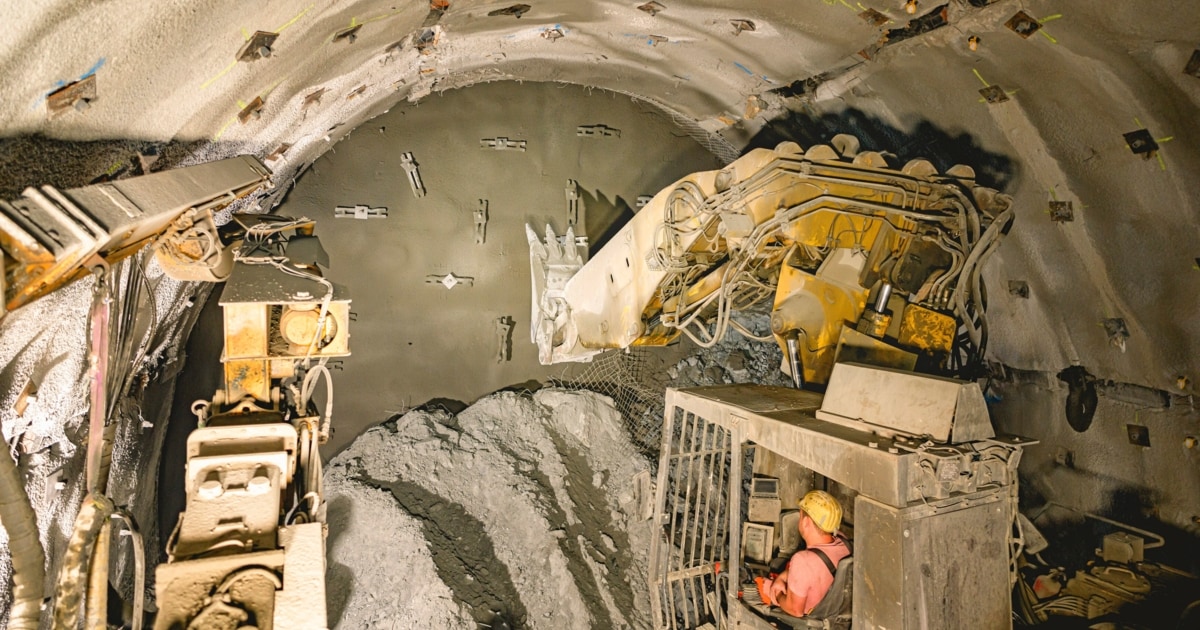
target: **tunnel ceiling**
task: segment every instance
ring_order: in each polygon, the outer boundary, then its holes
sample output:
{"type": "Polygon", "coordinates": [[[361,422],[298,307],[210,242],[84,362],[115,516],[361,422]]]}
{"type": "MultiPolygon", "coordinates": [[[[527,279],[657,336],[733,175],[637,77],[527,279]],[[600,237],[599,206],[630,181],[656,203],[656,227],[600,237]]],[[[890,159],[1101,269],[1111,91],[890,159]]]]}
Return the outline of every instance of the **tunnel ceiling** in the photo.
{"type": "MultiPolygon", "coordinates": [[[[9,2],[0,11],[6,26],[0,71],[0,109],[8,150],[0,152],[0,165],[20,184],[77,185],[123,168],[120,153],[95,148],[92,161],[64,173],[53,154],[21,149],[55,142],[112,141],[186,146],[187,155],[175,164],[249,152],[267,160],[282,184],[363,121],[405,99],[436,109],[440,92],[481,82],[507,80],[566,82],[623,92],[659,103],[695,133],[712,133],[738,147],[792,138],[811,144],[843,131],[860,135],[866,148],[892,151],[899,160],[925,155],[942,169],[959,162],[975,167],[981,181],[1015,196],[1018,223],[988,270],[992,357],[1014,367],[1052,372],[1076,363],[1105,378],[1191,393],[1200,367],[1197,226],[1200,129],[1195,123],[1200,96],[1200,4],[955,0],[942,13],[935,2],[921,2],[916,17],[905,14],[902,2],[823,0],[721,2],[660,0],[658,12],[639,9],[643,2],[529,1],[526,11],[513,2],[151,2],[119,0],[108,2],[9,2]],[[81,81],[75,88],[96,90],[85,108],[51,113],[55,91],[81,81]],[[278,33],[266,58],[238,62],[237,57],[257,31],[278,33]],[[1160,148],[1148,160],[1132,151],[1124,134],[1143,130],[1160,148]],[[1021,9],[1041,26],[1025,38],[1004,25],[1021,9]],[[1050,202],[1070,202],[1073,221],[1053,221],[1050,202]],[[988,86],[1005,102],[989,104],[979,90],[988,86]],[[966,46],[970,35],[981,38],[977,51],[966,46]]],[[[279,185],[264,209],[276,204],[287,186],[279,185]]]]}

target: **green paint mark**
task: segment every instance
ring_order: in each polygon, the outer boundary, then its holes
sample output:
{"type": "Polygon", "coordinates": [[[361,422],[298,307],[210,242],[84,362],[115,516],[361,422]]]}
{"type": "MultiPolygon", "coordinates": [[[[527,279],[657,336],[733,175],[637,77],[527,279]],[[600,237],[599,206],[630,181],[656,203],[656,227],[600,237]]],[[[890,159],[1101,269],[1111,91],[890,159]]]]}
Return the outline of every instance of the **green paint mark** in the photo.
{"type": "Polygon", "coordinates": [[[991,86],[982,76],[978,70],[973,68],[972,71],[977,78],[981,81],[985,88],[991,86]]]}

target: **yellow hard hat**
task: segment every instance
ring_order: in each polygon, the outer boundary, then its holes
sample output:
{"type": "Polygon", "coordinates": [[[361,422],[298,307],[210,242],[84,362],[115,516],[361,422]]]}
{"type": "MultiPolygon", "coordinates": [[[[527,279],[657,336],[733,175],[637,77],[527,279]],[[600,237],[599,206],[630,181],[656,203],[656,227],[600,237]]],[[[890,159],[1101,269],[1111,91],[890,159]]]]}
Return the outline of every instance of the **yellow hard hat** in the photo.
{"type": "Polygon", "coordinates": [[[839,503],[833,496],[826,492],[818,490],[812,490],[807,493],[798,503],[801,510],[811,518],[818,528],[827,533],[833,534],[837,532],[841,524],[843,512],[839,503]]]}

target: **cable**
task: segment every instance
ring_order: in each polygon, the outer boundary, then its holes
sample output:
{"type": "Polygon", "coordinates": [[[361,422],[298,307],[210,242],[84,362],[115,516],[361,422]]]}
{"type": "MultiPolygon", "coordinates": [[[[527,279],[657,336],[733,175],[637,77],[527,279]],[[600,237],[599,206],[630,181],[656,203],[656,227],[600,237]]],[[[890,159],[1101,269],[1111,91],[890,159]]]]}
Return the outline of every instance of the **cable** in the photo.
{"type": "Polygon", "coordinates": [[[12,600],[9,610],[9,628],[16,630],[37,630],[44,591],[45,571],[45,553],[40,541],[36,515],[30,503],[22,474],[7,444],[0,442],[0,520],[0,524],[7,532],[12,568],[12,600]]]}
{"type": "Polygon", "coordinates": [[[307,413],[308,403],[314,390],[317,378],[323,376],[326,386],[326,398],[325,409],[320,421],[319,433],[326,434],[329,425],[333,408],[333,395],[332,376],[326,365],[327,359],[322,359],[319,363],[307,369],[300,391],[300,398],[298,407],[301,413],[307,413]]]}
{"type": "Polygon", "coordinates": [[[128,532],[134,555],[134,585],[132,630],[141,630],[144,616],[144,597],[146,564],[145,559],[144,541],[131,514],[124,510],[118,508],[111,515],[111,519],[123,521],[128,532]]]}

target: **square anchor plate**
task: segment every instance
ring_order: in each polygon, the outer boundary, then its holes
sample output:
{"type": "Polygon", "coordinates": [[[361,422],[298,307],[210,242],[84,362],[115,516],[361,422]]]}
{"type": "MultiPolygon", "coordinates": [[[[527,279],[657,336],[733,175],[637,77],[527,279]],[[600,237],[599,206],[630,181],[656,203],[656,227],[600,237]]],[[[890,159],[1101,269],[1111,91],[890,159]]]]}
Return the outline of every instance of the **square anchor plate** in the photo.
{"type": "Polygon", "coordinates": [[[1056,201],[1049,201],[1049,210],[1051,220],[1057,222],[1070,222],[1074,220],[1073,205],[1072,201],[1056,201]]]}
{"type": "Polygon", "coordinates": [[[1196,49],[1192,54],[1184,70],[1185,73],[1194,77],[1200,78],[1200,49],[1196,49]]]}
{"type": "Polygon", "coordinates": [[[1149,430],[1146,426],[1131,424],[1127,424],[1127,432],[1129,443],[1136,445],[1146,447],[1150,446],[1149,430]]]}
{"type": "Polygon", "coordinates": [[[1152,156],[1159,149],[1159,145],[1147,129],[1140,129],[1123,135],[1124,140],[1134,154],[1141,155],[1148,158],[1152,156]]]}
{"type": "Polygon", "coordinates": [[[1025,39],[1036,33],[1042,27],[1039,21],[1023,11],[1019,11],[1014,15],[1004,25],[1025,39]]]}
{"type": "Polygon", "coordinates": [[[980,89],[979,92],[989,104],[1003,103],[1009,100],[1007,93],[998,85],[993,85],[980,89]]]}

